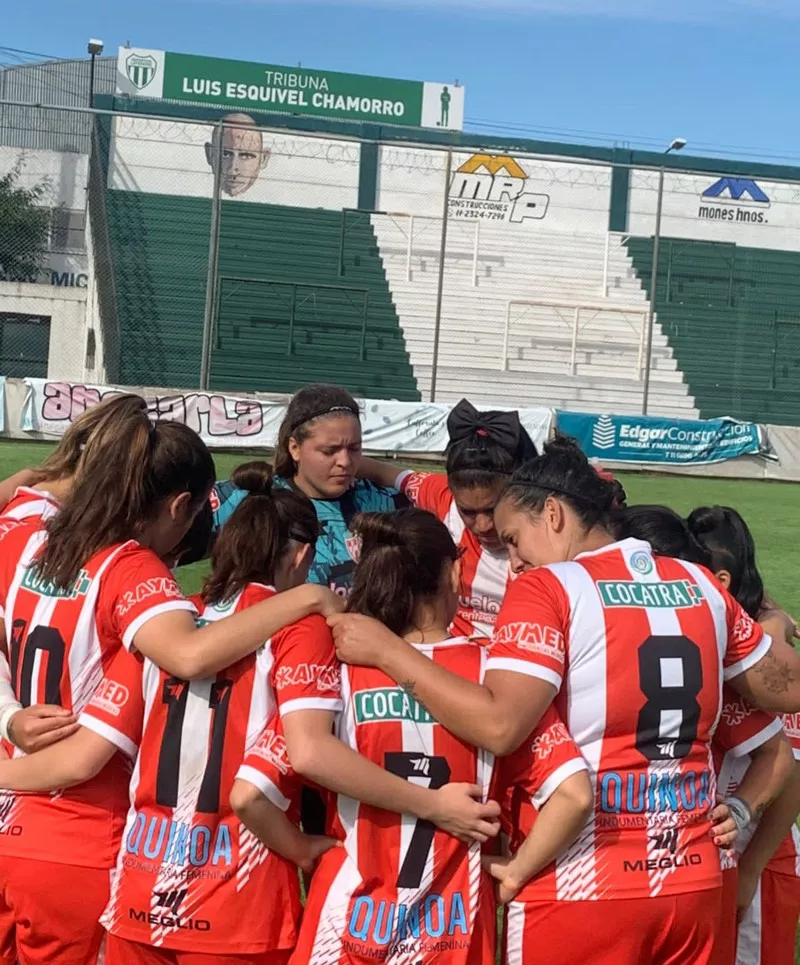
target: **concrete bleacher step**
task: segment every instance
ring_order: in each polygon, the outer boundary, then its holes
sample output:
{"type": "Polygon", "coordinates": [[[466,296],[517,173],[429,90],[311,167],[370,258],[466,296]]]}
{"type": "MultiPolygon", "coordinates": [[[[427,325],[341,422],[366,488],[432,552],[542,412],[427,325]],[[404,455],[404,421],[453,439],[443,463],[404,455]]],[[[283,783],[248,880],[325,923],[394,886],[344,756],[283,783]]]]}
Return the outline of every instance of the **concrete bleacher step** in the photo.
{"type": "MultiPolygon", "coordinates": [[[[532,376],[478,369],[469,371],[442,366],[438,369],[436,401],[456,401],[466,395],[477,405],[503,404],[511,406],[534,405],[593,412],[612,412],[622,414],[640,414],[643,388],[642,382],[586,378],[561,379],[547,374],[532,376]]],[[[649,410],[651,414],[685,418],[697,418],[697,411],[684,385],[682,392],[653,380],[651,384],[649,410]]],[[[421,387],[430,388],[430,369],[421,369],[416,373],[421,387]]]]}
{"type": "MultiPolygon", "coordinates": [[[[509,230],[509,225],[479,225],[477,254],[475,227],[450,222],[444,265],[444,283],[439,336],[437,398],[460,397],[467,387],[477,401],[553,405],[566,408],[631,412],[641,411],[642,382],[639,369],[648,309],[648,298],[622,238],[563,233],[509,230]],[[573,359],[574,306],[585,302],[602,310],[582,309],[577,344],[573,359]],[[562,306],[511,304],[536,300],[561,302],[562,306]]],[[[409,258],[408,221],[373,215],[373,222],[394,303],[403,327],[407,347],[423,396],[429,388],[433,346],[432,320],[436,313],[440,265],[440,221],[415,223],[413,244],[409,258]]],[[[692,417],[698,413],[658,317],[654,319],[651,370],[651,411],[692,417]]]]}

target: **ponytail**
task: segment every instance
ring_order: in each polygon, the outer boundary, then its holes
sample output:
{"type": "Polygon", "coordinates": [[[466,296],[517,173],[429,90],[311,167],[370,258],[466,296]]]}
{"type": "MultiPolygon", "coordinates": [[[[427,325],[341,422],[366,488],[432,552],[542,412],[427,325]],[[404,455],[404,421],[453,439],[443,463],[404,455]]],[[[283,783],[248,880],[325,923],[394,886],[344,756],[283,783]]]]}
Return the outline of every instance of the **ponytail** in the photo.
{"type": "Polygon", "coordinates": [[[436,599],[440,591],[444,566],[459,559],[459,552],[447,528],[432,514],[414,507],[393,513],[367,513],[356,516],[350,528],[361,541],[360,558],[347,610],[370,616],[379,621],[400,636],[413,627],[419,607],[436,599]]]}
{"type": "Polygon", "coordinates": [[[141,409],[144,401],[139,395],[126,393],[110,396],[84,410],[67,429],[56,448],[46,459],[38,471],[38,482],[51,482],[73,477],[76,473],[87,444],[94,432],[110,422],[123,421],[141,409]]]}
{"type": "Polygon", "coordinates": [[[206,500],[215,476],[214,462],[206,446],[192,429],[178,422],[150,422],[144,399],[131,395],[118,398],[116,406],[108,406],[86,442],[75,476],[70,496],[63,507],[46,525],[48,540],[37,564],[40,577],[65,590],[72,586],[84,564],[101,549],[139,537],[147,525],[155,519],[164,500],[175,494],[188,491],[196,507],[206,500]]]}
{"type": "Polygon", "coordinates": [[[529,461],[515,472],[502,498],[521,510],[536,514],[541,512],[548,497],[553,496],[568,505],[587,529],[607,523],[618,498],[617,485],[602,477],[589,462],[575,440],[559,434],[551,442],[545,444],[543,454],[529,461]]]}
{"type": "Polygon", "coordinates": [[[212,550],[212,572],[205,582],[202,595],[205,604],[219,604],[231,600],[251,582],[274,584],[278,567],[291,542],[314,546],[318,536],[319,526],[315,510],[310,500],[300,492],[273,488],[273,473],[269,463],[256,461],[238,466],[231,475],[232,483],[248,493],[221,530],[212,550]]]}
{"type": "Polygon", "coordinates": [[[695,509],[689,516],[687,521],[690,531],[710,556],[710,568],[716,573],[726,569],[731,575],[730,592],[749,615],[756,620],[763,605],[764,595],[764,583],[756,564],[755,544],[751,533],[743,517],[733,508],[716,506],[695,509]]]}

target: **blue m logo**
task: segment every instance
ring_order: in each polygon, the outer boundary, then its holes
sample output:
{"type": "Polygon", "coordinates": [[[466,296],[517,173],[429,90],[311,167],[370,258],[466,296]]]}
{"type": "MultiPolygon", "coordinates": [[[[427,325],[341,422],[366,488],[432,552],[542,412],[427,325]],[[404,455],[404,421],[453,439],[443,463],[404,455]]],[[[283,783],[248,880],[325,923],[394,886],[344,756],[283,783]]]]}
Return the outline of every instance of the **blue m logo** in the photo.
{"type": "Polygon", "coordinates": [[[707,189],[701,197],[718,199],[729,198],[734,201],[741,201],[747,194],[752,202],[769,204],[769,198],[754,180],[729,177],[722,177],[707,189]]]}

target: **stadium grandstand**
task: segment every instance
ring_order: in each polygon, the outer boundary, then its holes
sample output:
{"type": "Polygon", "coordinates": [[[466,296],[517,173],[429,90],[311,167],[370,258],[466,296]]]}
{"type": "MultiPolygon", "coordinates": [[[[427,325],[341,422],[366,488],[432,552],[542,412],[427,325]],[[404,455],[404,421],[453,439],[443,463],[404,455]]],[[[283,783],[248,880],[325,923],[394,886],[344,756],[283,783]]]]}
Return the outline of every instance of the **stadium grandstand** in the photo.
{"type": "Polygon", "coordinates": [[[99,57],[92,73],[90,60],[29,63],[0,69],[0,156],[4,173],[19,165],[26,183],[48,182],[41,200],[52,208],[47,262],[33,280],[49,286],[38,292],[9,277],[1,284],[4,375],[284,394],[309,381],[337,379],[365,397],[453,401],[467,393],[481,403],[542,405],[587,412],[640,413],[646,382],[649,414],[688,418],[724,416],[790,425],[800,423],[800,389],[794,376],[800,359],[800,253],[792,226],[800,169],[470,134],[248,111],[118,95],[116,57],[99,57]],[[264,129],[243,135],[211,133],[224,117],[264,129]],[[214,177],[216,146],[240,168],[232,177],[214,177]],[[660,172],[665,168],[662,217],[656,222],[660,172]],[[653,273],[654,237],[659,236],[659,262],[653,273]]]}

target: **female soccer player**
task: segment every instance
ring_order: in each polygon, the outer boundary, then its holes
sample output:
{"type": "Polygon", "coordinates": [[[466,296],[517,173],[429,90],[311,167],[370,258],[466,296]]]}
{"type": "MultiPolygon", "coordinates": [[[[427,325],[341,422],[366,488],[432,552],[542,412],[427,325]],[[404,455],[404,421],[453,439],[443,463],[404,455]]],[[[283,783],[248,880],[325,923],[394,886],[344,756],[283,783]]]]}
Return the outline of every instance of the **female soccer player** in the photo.
{"type": "MultiPolygon", "coordinates": [[[[291,400],[279,431],[274,461],[277,484],[303,492],[313,501],[322,529],[310,571],[310,581],[329,587],[344,598],[348,595],[355,571],[354,546],[350,525],[356,513],[366,511],[389,511],[408,504],[408,500],[392,488],[383,488],[357,478],[361,457],[362,438],[359,407],[350,393],[338,386],[320,384],[306,386],[298,391],[291,400]]],[[[244,495],[232,482],[218,483],[212,496],[217,525],[221,527],[244,495]]]]}
{"type": "Polygon", "coordinates": [[[487,638],[491,636],[510,576],[508,553],[498,535],[494,522],[494,509],[512,474],[522,463],[536,455],[535,445],[521,423],[517,412],[479,412],[465,399],[450,412],[447,423],[449,439],[446,455],[446,474],[397,470],[393,464],[365,458],[361,460],[360,474],[380,485],[400,489],[416,506],[430,511],[446,525],[457,545],[463,550],[458,612],[453,625],[454,634],[487,638]]]}
{"type": "MultiPolygon", "coordinates": [[[[54,450],[39,469],[26,469],[0,483],[0,517],[8,519],[43,523],[53,516],[69,493],[81,459],[96,430],[109,424],[117,425],[142,407],[142,398],[133,394],[122,394],[113,396],[86,410],[72,423],[54,450]]],[[[24,708],[16,699],[10,685],[3,688],[0,680],[0,737],[27,753],[31,753],[68,736],[77,729],[76,718],[63,707],[37,704],[24,708]]],[[[4,670],[0,676],[8,679],[9,671],[4,670]]],[[[5,657],[0,654],[0,667],[5,657]]]]}
{"type": "MultiPolygon", "coordinates": [[[[795,823],[800,807],[800,719],[796,713],[783,716],[784,727],[793,745],[796,762],[789,782],[781,795],[765,812],[755,828],[751,827],[738,849],[738,907],[741,918],[736,959],[738,965],[793,965],[798,918],[800,914],[800,836],[795,823]]],[[[754,540],[744,519],[734,509],[722,507],[703,507],[689,514],[688,526],[694,536],[710,555],[710,565],[718,578],[773,638],[792,642],[795,631],[794,621],[765,595],[763,581],[756,565],[754,540]]]]}
{"type": "Polygon", "coordinates": [[[129,412],[138,410],[143,404],[141,397],[134,394],[126,393],[112,396],[84,410],[68,428],[53,451],[39,468],[23,470],[0,483],[0,505],[3,517],[21,520],[34,518],[47,519],[53,515],[67,496],[87,445],[96,431],[110,421],[124,419],[129,412]]]}
{"type": "MultiPolygon", "coordinates": [[[[411,817],[398,819],[382,810],[339,794],[333,830],[344,846],[324,854],[312,881],[298,945],[292,960],[297,965],[347,965],[376,960],[415,962],[493,963],[495,904],[486,880],[482,881],[480,847],[466,845],[411,817]]],[[[445,731],[420,704],[380,672],[352,666],[343,670],[344,711],[336,727],[342,740],[374,762],[412,782],[422,781],[436,788],[453,779],[478,784],[486,795],[491,785],[504,796],[504,787],[518,788],[530,824],[538,811],[532,834],[517,841],[518,850],[510,860],[491,859],[490,866],[505,886],[517,890],[573,842],[591,808],[591,792],[583,760],[552,710],[530,743],[497,767],[492,755],[469,747],[445,731]]],[[[425,511],[410,509],[393,514],[366,514],[355,519],[354,530],[363,546],[349,607],[382,620],[427,659],[477,681],[482,675],[486,652],[465,638],[451,638],[449,630],[458,602],[458,549],[443,524],[425,511]]]]}
{"type": "Polygon", "coordinates": [[[800,656],[783,642],[771,641],[731,597],[695,565],[653,556],[647,544],[631,541],[615,543],[607,522],[614,500],[613,486],[598,476],[575,443],[561,438],[515,473],[494,514],[518,578],[509,586],[490,650],[484,684],[476,685],[427,660],[376,622],[350,613],[332,618],[340,656],[349,663],[376,667],[397,681],[446,728],[470,742],[503,755],[517,748],[556,696],[563,720],[587,760],[596,791],[595,813],[577,842],[558,863],[556,902],[527,903],[524,927],[529,933],[530,962],[666,963],[677,961],[709,962],[720,905],[720,863],[709,832],[714,779],[709,760],[710,741],[719,714],[722,677],[764,710],[800,710],[800,656]]]}
{"type": "MultiPolygon", "coordinates": [[[[794,823],[794,818],[800,809],[796,779],[793,775],[792,747],[784,733],[781,718],[756,710],[726,685],[724,689],[721,717],[712,744],[717,781],[718,794],[724,797],[734,795],[746,802],[752,814],[759,814],[771,800],[760,823],[767,829],[782,820],[774,846],[794,823]]],[[[715,561],[691,531],[686,520],[665,506],[632,506],[615,515],[614,531],[618,539],[635,538],[648,542],[656,553],[694,562],[712,569],[715,561]]],[[[736,838],[735,849],[722,855],[723,887],[722,914],[714,944],[713,965],[735,965],[737,943],[738,856],[747,847],[755,826],[755,822],[736,838]]],[[[753,577],[754,565],[753,548],[743,545],[724,561],[726,565],[733,566],[736,583],[746,599],[751,584],[761,580],[753,577]],[[752,563],[747,576],[741,572],[741,564],[749,558],[752,563]]],[[[749,904],[759,872],[752,887],[747,887],[752,869],[744,875],[743,888],[748,894],[745,906],[749,904]]],[[[732,573],[720,570],[718,574],[730,586],[732,573]]],[[[707,520],[710,511],[700,511],[698,517],[707,520]]],[[[718,546],[717,566],[722,566],[718,546]]],[[[772,856],[766,853],[762,860],[767,861],[772,856]]],[[[737,533],[745,532],[737,525],[737,533]]]]}
{"type": "MultiPolygon", "coordinates": [[[[0,594],[14,696],[24,706],[40,703],[57,704],[78,715],[84,708],[114,655],[123,645],[162,662],[169,672],[184,679],[207,676],[258,648],[271,633],[321,607],[332,606],[334,597],[320,588],[304,587],[198,631],[193,610],[161,560],[180,540],[208,496],[214,473],[211,455],[195,433],[177,423],[150,424],[143,400],[137,410],[121,413],[96,430],[85,450],[71,496],[43,531],[37,523],[0,522],[0,594]]],[[[94,961],[101,935],[96,922],[108,896],[108,881],[126,808],[127,768],[119,755],[87,785],[55,797],[5,794],[0,801],[0,914],[15,918],[20,960],[84,964],[94,961]]]]}
{"type": "MultiPolygon", "coordinates": [[[[406,783],[361,759],[332,735],[332,713],[340,708],[339,673],[329,629],[318,615],[275,634],[268,646],[208,678],[190,683],[121,648],[105,671],[105,677],[80,718],[83,728],[74,736],[46,751],[0,766],[0,785],[21,791],[57,790],[79,784],[73,794],[86,790],[123,755],[136,759],[126,829],[104,922],[110,933],[106,960],[120,964],[191,960],[191,953],[202,953],[209,965],[224,961],[270,965],[284,960],[293,943],[300,898],[290,869],[280,864],[261,867],[269,855],[253,850],[255,842],[241,837],[228,802],[234,775],[243,757],[278,706],[286,733],[288,751],[297,771],[338,790],[358,794],[365,785],[367,796],[467,834],[459,815],[474,808],[459,787],[430,791],[406,783]],[[271,917],[261,915],[266,885],[275,890],[271,917]]],[[[216,629],[276,594],[270,583],[282,590],[304,583],[317,534],[317,516],[305,496],[287,491],[271,494],[271,467],[263,463],[241,467],[234,479],[250,495],[231,518],[213,550],[214,570],[203,592],[202,625],[216,629]]],[[[88,851],[109,847],[107,828],[98,824],[99,837],[86,826],[79,846],[88,851]]]]}

